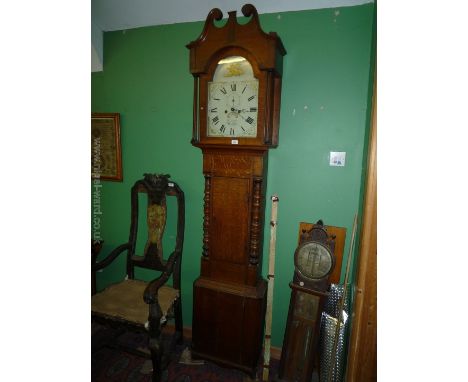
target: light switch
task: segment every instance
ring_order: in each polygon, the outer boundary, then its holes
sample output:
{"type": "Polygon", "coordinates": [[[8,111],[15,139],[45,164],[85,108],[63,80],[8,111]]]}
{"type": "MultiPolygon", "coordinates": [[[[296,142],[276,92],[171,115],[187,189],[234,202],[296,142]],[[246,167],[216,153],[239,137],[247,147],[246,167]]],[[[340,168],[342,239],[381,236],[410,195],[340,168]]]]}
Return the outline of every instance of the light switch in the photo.
{"type": "Polygon", "coordinates": [[[329,165],[332,166],[345,166],[346,154],[346,152],[330,152],[330,161],[329,165]]]}

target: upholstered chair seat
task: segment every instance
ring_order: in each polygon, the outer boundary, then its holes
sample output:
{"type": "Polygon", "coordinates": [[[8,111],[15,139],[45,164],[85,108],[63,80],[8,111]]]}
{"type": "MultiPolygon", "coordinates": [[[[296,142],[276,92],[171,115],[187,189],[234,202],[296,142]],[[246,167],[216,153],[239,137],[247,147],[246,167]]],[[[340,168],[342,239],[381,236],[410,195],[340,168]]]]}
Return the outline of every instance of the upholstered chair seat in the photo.
{"type": "MultiPolygon", "coordinates": [[[[128,279],[112,285],[92,297],[91,308],[93,314],[107,318],[129,322],[144,326],[148,320],[148,305],[144,301],[143,296],[148,283],[140,280],[128,279]]],[[[179,296],[179,290],[173,288],[169,286],[163,286],[158,289],[158,300],[162,313],[162,319],[165,320],[168,315],[172,316],[171,308],[179,296]]]]}

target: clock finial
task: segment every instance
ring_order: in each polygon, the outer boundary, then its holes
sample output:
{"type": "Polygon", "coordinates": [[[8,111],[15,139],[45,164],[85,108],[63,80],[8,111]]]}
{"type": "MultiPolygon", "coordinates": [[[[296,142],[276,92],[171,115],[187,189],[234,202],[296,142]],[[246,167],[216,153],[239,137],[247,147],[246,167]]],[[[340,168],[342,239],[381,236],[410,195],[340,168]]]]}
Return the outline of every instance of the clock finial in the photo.
{"type": "Polygon", "coordinates": [[[247,17],[253,16],[254,18],[258,19],[258,13],[256,9],[253,5],[249,3],[244,5],[241,10],[244,16],[247,17]]]}

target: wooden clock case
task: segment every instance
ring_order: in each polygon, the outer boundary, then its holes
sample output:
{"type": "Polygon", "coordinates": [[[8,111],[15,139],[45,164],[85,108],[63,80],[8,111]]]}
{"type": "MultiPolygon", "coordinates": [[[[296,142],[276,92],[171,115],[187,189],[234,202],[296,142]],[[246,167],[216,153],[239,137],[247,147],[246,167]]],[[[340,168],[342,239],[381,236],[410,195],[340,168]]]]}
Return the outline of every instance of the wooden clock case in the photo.
{"type": "Polygon", "coordinates": [[[192,144],[203,151],[203,172],[205,179],[204,202],[203,242],[200,277],[194,282],[194,296],[192,353],[194,357],[208,359],[227,366],[234,367],[254,375],[257,367],[261,351],[266,301],[266,282],[261,276],[261,269],[268,148],[278,146],[278,139],[282,62],[282,58],[286,52],[279,37],[274,33],[262,32],[255,7],[247,3],[242,9],[243,15],[251,19],[245,24],[238,24],[235,11],[229,12],[227,23],[221,27],[215,26],[215,20],[222,20],[222,12],[218,9],[210,10],[200,37],[186,46],[190,51],[190,70],[194,78],[194,118],[192,144]],[[208,85],[220,60],[232,56],[242,56],[248,60],[259,83],[257,125],[257,136],[252,138],[210,137],[207,133],[207,105],[208,85]]]}

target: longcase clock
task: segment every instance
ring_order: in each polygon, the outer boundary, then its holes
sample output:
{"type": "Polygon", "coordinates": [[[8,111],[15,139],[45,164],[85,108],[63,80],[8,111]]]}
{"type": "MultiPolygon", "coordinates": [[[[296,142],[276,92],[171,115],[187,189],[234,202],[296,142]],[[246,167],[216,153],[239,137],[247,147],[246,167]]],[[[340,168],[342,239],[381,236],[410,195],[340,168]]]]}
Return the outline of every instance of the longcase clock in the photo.
{"type": "Polygon", "coordinates": [[[241,24],[237,23],[236,12],[232,10],[224,26],[217,26],[214,22],[222,19],[222,12],[217,8],[210,11],[200,37],[186,46],[190,51],[190,70],[194,78],[193,133],[192,144],[203,151],[203,172],[205,179],[203,237],[200,277],[194,282],[194,296],[192,353],[195,357],[204,358],[254,374],[258,363],[261,350],[266,300],[266,282],[261,276],[261,259],[263,240],[264,213],[268,150],[278,145],[282,60],[286,52],[280,39],[274,32],[266,33],[261,29],[256,8],[248,3],[242,7],[242,14],[249,19],[241,24]]]}

